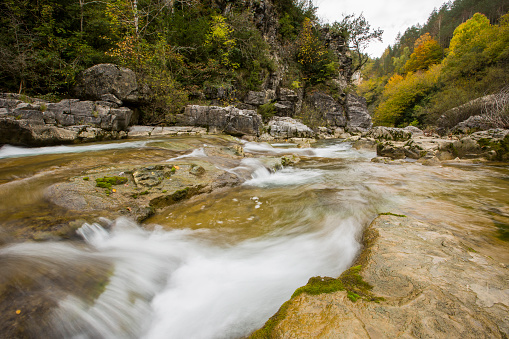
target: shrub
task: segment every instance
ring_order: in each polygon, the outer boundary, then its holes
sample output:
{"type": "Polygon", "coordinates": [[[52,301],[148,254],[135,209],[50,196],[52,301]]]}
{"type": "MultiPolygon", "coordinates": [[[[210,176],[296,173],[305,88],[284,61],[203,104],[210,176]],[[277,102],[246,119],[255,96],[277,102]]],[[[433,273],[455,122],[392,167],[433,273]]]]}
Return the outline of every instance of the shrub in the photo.
{"type": "Polygon", "coordinates": [[[275,104],[271,102],[262,105],[258,107],[258,114],[260,114],[265,121],[268,120],[275,115],[275,104]]]}

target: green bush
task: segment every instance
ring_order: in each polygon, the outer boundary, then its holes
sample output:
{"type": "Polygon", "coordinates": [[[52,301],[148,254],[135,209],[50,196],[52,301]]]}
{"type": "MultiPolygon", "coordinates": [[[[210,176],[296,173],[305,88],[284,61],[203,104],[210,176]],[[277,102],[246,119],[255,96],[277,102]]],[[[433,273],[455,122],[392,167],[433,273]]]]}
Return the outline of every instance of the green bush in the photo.
{"type": "Polygon", "coordinates": [[[275,115],[276,112],[274,103],[267,103],[258,107],[258,114],[260,114],[264,120],[268,120],[275,115]]]}

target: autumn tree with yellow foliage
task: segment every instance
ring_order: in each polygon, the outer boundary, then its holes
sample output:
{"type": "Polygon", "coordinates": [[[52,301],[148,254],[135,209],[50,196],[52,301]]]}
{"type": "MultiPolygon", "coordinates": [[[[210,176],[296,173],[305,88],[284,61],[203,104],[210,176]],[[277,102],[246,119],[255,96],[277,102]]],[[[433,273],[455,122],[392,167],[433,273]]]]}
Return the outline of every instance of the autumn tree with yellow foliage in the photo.
{"type": "MultiPolygon", "coordinates": [[[[448,49],[444,54],[437,41],[428,33],[422,35],[415,41],[414,48],[404,66],[401,74],[393,74],[386,83],[379,97],[377,106],[374,111],[374,124],[390,126],[405,126],[409,124],[427,125],[439,123],[439,117],[447,111],[478,97],[498,91],[509,83],[509,14],[502,16],[497,24],[492,24],[484,14],[476,13],[468,20],[458,26],[455,30],[448,49]]],[[[361,90],[377,90],[380,86],[366,85],[361,90]]],[[[448,124],[454,124],[460,121],[449,120],[448,124]]],[[[394,58],[394,62],[402,63],[400,58],[394,58]]],[[[376,80],[370,80],[370,83],[377,84],[376,80]]]]}
{"type": "Polygon", "coordinates": [[[440,63],[443,55],[442,49],[436,40],[432,38],[430,34],[426,33],[418,38],[415,43],[414,51],[410,55],[409,60],[404,64],[404,69],[406,73],[422,70],[426,70],[432,65],[440,63]]]}

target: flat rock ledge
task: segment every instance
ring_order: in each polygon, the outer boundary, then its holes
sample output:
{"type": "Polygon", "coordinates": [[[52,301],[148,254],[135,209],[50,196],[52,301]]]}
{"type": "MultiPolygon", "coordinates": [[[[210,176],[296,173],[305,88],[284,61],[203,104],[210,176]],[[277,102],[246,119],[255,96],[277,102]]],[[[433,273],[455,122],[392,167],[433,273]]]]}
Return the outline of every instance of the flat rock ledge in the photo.
{"type": "Polygon", "coordinates": [[[509,274],[507,266],[477,252],[463,244],[460,239],[445,229],[402,216],[383,215],[375,219],[366,231],[367,244],[357,263],[363,265],[360,274],[365,281],[373,286],[372,293],[378,298],[376,302],[361,298],[354,302],[349,299],[346,291],[315,295],[303,293],[287,302],[285,315],[270,331],[270,338],[507,338],[509,334],[509,274]]]}
{"type": "Polygon", "coordinates": [[[505,162],[509,160],[509,129],[492,129],[464,135],[456,135],[450,134],[444,137],[432,132],[424,132],[415,127],[397,128],[381,127],[379,126],[348,138],[345,140],[353,142],[353,147],[376,149],[377,157],[371,161],[391,164],[405,162],[405,158],[416,160],[424,165],[434,166],[451,161],[455,162],[460,160],[466,162],[489,161],[500,161],[505,162]]]}
{"type": "Polygon", "coordinates": [[[143,137],[166,136],[196,136],[209,134],[208,133],[206,128],[189,126],[179,126],[165,127],[143,126],[130,126],[128,132],[128,137],[143,137]]]}

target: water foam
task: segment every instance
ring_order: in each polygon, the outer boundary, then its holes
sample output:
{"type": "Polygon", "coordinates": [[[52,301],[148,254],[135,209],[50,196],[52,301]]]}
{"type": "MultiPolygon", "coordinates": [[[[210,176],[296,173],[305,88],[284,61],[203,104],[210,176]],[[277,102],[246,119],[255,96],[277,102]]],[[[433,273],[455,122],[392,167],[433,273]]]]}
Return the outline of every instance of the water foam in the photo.
{"type": "Polygon", "coordinates": [[[83,146],[54,146],[30,148],[7,145],[0,147],[0,159],[42,155],[57,154],[82,153],[83,152],[100,151],[117,149],[140,148],[145,147],[149,141],[135,141],[133,142],[121,142],[117,143],[95,144],[83,146]]]}
{"type": "Polygon", "coordinates": [[[317,170],[309,170],[289,168],[284,168],[284,169],[271,173],[268,171],[255,171],[252,175],[252,179],[246,181],[243,185],[261,187],[265,188],[295,185],[300,185],[317,182],[323,174],[323,171],[317,170]]]}
{"type": "Polygon", "coordinates": [[[207,155],[205,152],[204,147],[198,149],[196,149],[191,152],[191,153],[183,155],[173,158],[167,160],[168,162],[171,161],[179,160],[185,158],[194,158],[207,157],[207,155]]]}
{"type": "Polygon", "coordinates": [[[324,147],[316,148],[298,148],[294,147],[282,148],[280,144],[276,144],[277,148],[267,143],[248,142],[244,146],[244,151],[253,154],[268,154],[275,155],[294,154],[298,156],[310,157],[331,158],[359,157],[359,152],[351,148],[351,143],[341,142],[336,143],[324,147]]]}
{"type": "Polygon", "coordinates": [[[313,275],[336,275],[347,267],[358,251],[359,245],[356,239],[360,230],[359,221],[353,218],[340,219],[332,216],[323,220],[321,230],[317,232],[294,234],[281,234],[257,238],[234,245],[218,244],[210,240],[208,232],[187,230],[164,231],[160,230],[148,231],[126,219],[116,219],[110,231],[97,224],[84,224],[80,231],[90,247],[84,249],[65,244],[39,244],[27,243],[8,246],[0,251],[0,256],[7,253],[30,257],[45,264],[52,262],[61,269],[81,260],[99,259],[112,263],[114,268],[106,289],[91,305],[72,295],[59,302],[59,306],[54,313],[54,328],[60,336],[75,338],[99,337],[106,338],[236,338],[244,336],[261,326],[298,287],[303,285],[313,275]]]}

